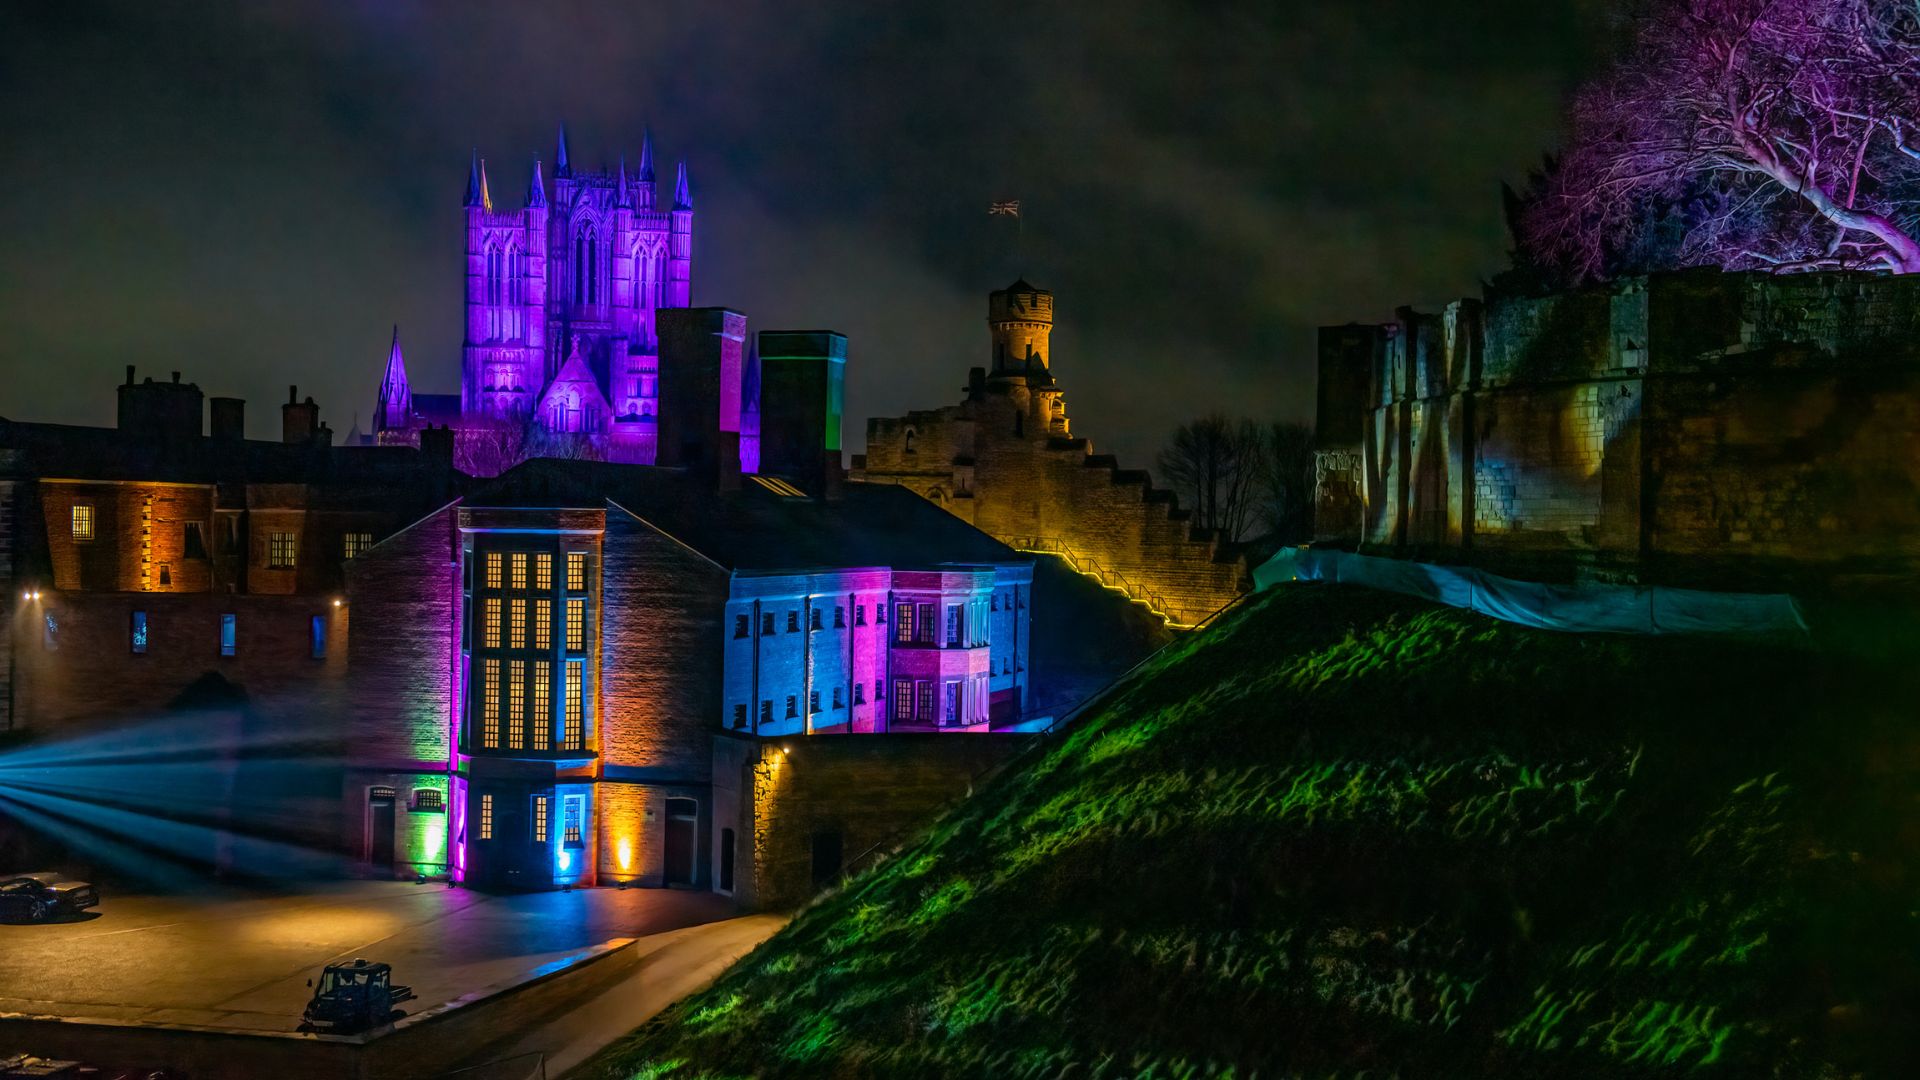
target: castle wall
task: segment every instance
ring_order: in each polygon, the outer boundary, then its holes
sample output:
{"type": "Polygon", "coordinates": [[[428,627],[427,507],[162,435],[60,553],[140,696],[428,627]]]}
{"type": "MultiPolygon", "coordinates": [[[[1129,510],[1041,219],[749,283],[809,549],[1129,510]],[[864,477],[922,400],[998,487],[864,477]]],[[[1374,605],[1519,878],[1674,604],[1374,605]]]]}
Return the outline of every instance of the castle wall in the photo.
{"type": "Polygon", "coordinates": [[[1587,574],[1731,587],[1781,579],[1920,570],[1920,339],[1920,281],[1858,273],[1787,276],[1688,271],[1542,297],[1491,297],[1481,314],[1457,305],[1442,317],[1405,312],[1391,326],[1323,331],[1317,537],[1374,551],[1465,561],[1523,575],[1555,578],[1587,574]],[[1367,370],[1357,500],[1351,480],[1351,418],[1361,369],[1367,370]]]}

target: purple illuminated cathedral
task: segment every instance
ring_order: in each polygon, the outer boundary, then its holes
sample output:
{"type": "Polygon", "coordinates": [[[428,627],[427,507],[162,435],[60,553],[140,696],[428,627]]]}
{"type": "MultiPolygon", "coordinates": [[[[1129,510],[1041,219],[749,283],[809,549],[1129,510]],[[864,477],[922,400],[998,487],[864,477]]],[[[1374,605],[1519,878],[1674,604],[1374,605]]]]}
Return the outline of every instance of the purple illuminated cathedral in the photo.
{"type": "Polygon", "coordinates": [[[615,172],[575,172],[562,128],[549,184],[538,159],[532,165],[521,207],[508,210],[496,204],[483,160],[474,156],[465,191],[465,325],[459,395],[413,394],[396,334],[378,397],[374,437],[381,444],[417,444],[420,429],[441,424],[457,430],[463,465],[475,472],[496,473],[521,457],[542,454],[648,464],[656,462],[661,337],[655,316],[663,308],[688,308],[693,212],[685,162],[679,164],[671,200],[658,197],[651,136],[644,138],[637,171],[629,173],[624,157],[615,172]]]}

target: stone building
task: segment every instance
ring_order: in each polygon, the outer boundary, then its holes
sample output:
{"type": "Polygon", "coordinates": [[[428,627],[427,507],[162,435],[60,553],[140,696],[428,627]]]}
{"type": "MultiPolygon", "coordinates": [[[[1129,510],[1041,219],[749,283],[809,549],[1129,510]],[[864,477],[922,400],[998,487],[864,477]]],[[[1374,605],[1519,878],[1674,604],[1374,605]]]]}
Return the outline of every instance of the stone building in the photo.
{"type": "Polygon", "coordinates": [[[1427,314],[1403,308],[1391,324],[1323,328],[1319,337],[1317,540],[1388,553],[1469,563],[1522,576],[1556,580],[1578,577],[1736,588],[1908,578],[1920,567],[1920,278],[1849,273],[1786,275],[1687,270],[1544,296],[1487,295],[1427,314]]]}
{"type": "Polygon", "coordinates": [[[957,404],[868,422],[866,454],[854,456],[853,475],[868,481],[902,485],[1017,549],[1053,554],[1146,605],[1176,626],[1192,626],[1234,599],[1243,588],[1244,564],[1235,549],[1210,531],[1194,527],[1170,491],[1155,489],[1145,471],[1121,469],[1113,456],[1094,454],[1090,440],[1072,435],[1063,388],[1054,373],[1049,343],[1055,309],[1053,295],[1022,280],[989,295],[988,318],[993,364],[970,370],[965,399],[957,404]]]}
{"type": "MultiPolygon", "coordinates": [[[[574,170],[563,129],[555,149],[551,189],[538,159],[532,164],[522,205],[514,209],[497,207],[483,160],[472,159],[465,194],[465,317],[459,394],[416,394],[406,371],[397,329],[379,389],[373,438],[382,444],[416,443],[420,429],[433,424],[455,428],[462,468],[490,475],[526,456],[562,449],[571,456],[650,464],[656,460],[661,311],[689,307],[694,213],[685,163],[681,161],[670,201],[658,195],[651,138],[643,139],[637,172],[629,174],[624,161],[613,171],[574,170]]],[[[753,452],[751,416],[743,452],[753,452]]]]}

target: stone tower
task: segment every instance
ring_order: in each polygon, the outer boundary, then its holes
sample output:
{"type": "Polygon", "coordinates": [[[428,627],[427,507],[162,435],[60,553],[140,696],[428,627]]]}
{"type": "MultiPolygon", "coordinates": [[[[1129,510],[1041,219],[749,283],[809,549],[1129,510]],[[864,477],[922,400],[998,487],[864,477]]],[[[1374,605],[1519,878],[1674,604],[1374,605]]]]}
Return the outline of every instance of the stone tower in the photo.
{"type": "Polygon", "coordinates": [[[1007,288],[993,291],[989,297],[989,325],[991,329],[994,361],[992,373],[1050,371],[1049,339],[1053,321],[1053,296],[1050,291],[1036,287],[1021,278],[1007,288]]]}

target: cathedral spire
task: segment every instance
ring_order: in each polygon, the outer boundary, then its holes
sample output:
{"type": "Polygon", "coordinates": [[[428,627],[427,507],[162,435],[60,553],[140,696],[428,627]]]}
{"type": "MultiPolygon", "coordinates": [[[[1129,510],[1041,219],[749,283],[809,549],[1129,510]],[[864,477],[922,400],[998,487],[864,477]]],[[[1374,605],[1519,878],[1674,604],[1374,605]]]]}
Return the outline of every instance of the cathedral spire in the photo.
{"type": "Polygon", "coordinates": [[[479,160],[479,194],[480,206],[490,213],[493,209],[487,178],[484,159],[479,160]]]}
{"type": "Polygon", "coordinates": [[[643,129],[643,142],[639,169],[638,180],[644,184],[652,184],[655,179],[653,160],[653,147],[650,129],[643,129]]]}
{"type": "Polygon", "coordinates": [[[481,178],[481,167],[476,148],[472,154],[468,181],[463,206],[468,207],[475,207],[481,205],[483,184],[481,178]]]}
{"type": "Polygon", "coordinates": [[[614,204],[616,208],[632,208],[633,203],[630,197],[627,171],[624,155],[619,160],[618,177],[614,204]]]}
{"type": "Polygon", "coordinates": [[[526,207],[531,208],[542,208],[546,206],[547,202],[540,160],[536,158],[533,164],[526,199],[526,207]]]}
{"type": "Polygon", "coordinates": [[[563,122],[559,127],[556,151],[556,163],[555,170],[556,180],[572,176],[569,160],[567,137],[565,126],[563,122]]]}
{"type": "Polygon", "coordinates": [[[691,210],[692,206],[686,165],[683,159],[678,164],[678,173],[674,206],[673,210],[691,210]]]}
{"type": "Polygon", "coordinates": [[[376,431],[408,427],[411,411],[410,388],[405,370],[397,323],[394,327],[390,353],[380,390],[375,423],[376,431]]]}

